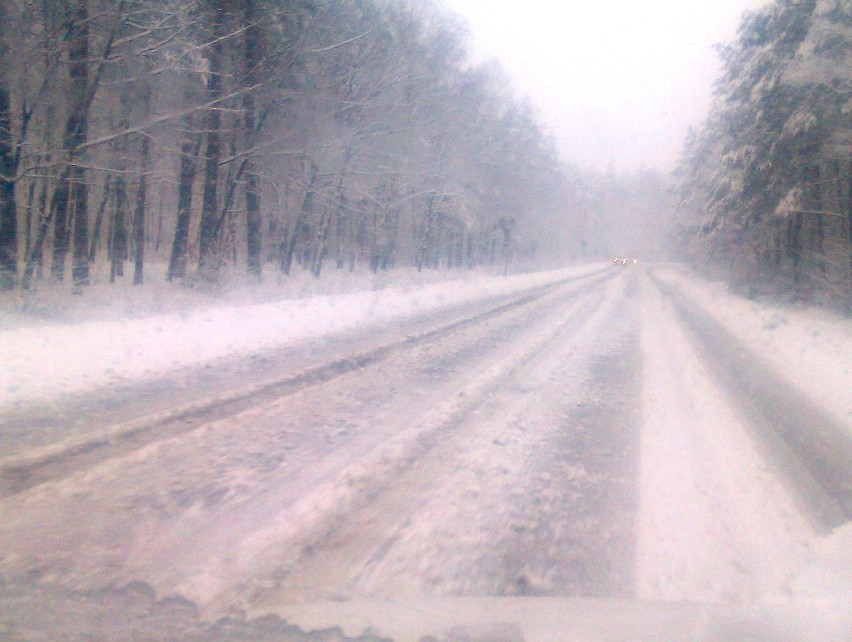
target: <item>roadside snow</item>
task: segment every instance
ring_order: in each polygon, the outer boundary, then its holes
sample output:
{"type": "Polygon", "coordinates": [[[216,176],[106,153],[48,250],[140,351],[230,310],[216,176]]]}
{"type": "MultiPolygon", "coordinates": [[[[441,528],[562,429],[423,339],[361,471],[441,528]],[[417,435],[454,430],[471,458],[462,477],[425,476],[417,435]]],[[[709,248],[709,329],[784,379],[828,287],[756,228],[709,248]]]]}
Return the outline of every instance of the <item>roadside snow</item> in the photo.
{"type": "MultiPolygon", "coordinates": [[[[852,532],[848,523],[823,537],[814,530],[748,435],[747,420],[729,403],[662,295],[650,282],[645,282],[643,312],[644,416],[641,452],[640,503],[637,528],[636,589],[639,598],[751,605],[782,639],[850,639],[852,532]]],[[[713,283],[666,268],[656,268],[652,274],[675,289],[742,341],[789,381],[849,428],[852,415],[852,322],[822,310],[775,307],[730,295],[723,284],[713,283]]]]}
{"type": "Polygon", "coordinates": [[[133,319],[128,318],[12,328],[0,331],[0,407],[27,400],[51,398],[61,394],[94,389],[111,383],[153,378],[162,372],[181,367],[199,366],[217,359],[276,348],[319,336],[401,320],[455,305],[513,293],[554,282],[567,277],[588,274],[603,268],[599,263],[558,270],[505,277],[473,275],[469,278],[409,287],[399,287],[240,306],[198,309],[133,319]]]}
{"type": "Polygon", "coordinates": [[[695,351],[672,309],[650,281],[643,281],[643,428],[640,452],[640,473],[636,560],[636,595],[641,599],[750,604],[777,592],[806,560],[813,532],[750,439],[744,419],[732,408],[695,351]]]}
{"type": "Polygon", "coordinates": [[[425,270],[418,272],[413,266],[375,273],[369,270],[357,269],[351,273],[347,270],[329,270],[319,278],[300,268],[284,278],[267,270],[260,282],[255,282],[243,274],[225,271],[214,284],[191,278],[174,282],[165,281],[167,266],[162,262],[145,263],[146,279],[144,285],[132,286],[127,279],[109,283],[108,275],[93,271],[90,284],[81,295],[74,295],[67,283],[39,282],[33,291],[0,292],[0,331],[22,327],[123,319],[138,319],[157,315],[190,314],[202,309],[242,306],[390,288],[416,288],[435,283],[452,281],[463,282],[501,274],[486,266],[472,270],[425,270]]]}
{"type": "Polygon", "coordinates": [[[852,432],[852,321],[815,308],[776,307],[731,295],[723,283],[710,282],[669,269],[655,269],[654,275],[674,287],[734,335],[747,344],[781,374],[823,408],[831,413],[852,432]]]}
{"type": "Polygon", "coordinates": [[[762,614],[787,634],[786,638],[810,642],[821,642],[825,640],[852,640],[852,523],[848,523],[814,543],[808,562],[795,573],[785,591],[779,594],[767,596],[762,605],[762,614]]]}

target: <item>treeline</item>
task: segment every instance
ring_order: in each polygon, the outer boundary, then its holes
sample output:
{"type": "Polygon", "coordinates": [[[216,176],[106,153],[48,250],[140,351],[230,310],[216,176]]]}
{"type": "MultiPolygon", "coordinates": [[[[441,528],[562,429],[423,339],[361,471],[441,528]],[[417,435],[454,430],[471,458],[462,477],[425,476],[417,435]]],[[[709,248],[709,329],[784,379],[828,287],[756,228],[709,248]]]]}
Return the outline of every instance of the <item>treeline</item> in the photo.
{"type": "Polygon", "coordinates": [[[163,267],[157,278],[217,280],[224,270],[241,270],[258,280],[265,268],[285,275],[299,267],[318,276],[328,267],[353,270],[359,263],[375,271],[405,264],[425,268],[507,262],[518,248],[567,248],[565,208],[575,201],[576,183],[565,178],[551,140],[542,132],[530,108],[513,96],[498,67],[470,65],[461,28],[429,2],[394,0],[3,0],[0,9],[0,286],[29,289],[40,279],[71,283],[78,292],[94,278],[145,280],[146,261],[163,267]]]}
{"type": "Polygon", "coordinates": [[[725,68],[716,86],[715,104],[705,125],[689,139],[679,171],[679,195],[689,216],[682,232],[693,261],[706,268],[727,273],[733,288],[751,296],[760,292],[791,293],[795,297],[852,309],[852,4],[847,0],[777,0],[745,17],[735,43],[720,50],[725,68]]]}

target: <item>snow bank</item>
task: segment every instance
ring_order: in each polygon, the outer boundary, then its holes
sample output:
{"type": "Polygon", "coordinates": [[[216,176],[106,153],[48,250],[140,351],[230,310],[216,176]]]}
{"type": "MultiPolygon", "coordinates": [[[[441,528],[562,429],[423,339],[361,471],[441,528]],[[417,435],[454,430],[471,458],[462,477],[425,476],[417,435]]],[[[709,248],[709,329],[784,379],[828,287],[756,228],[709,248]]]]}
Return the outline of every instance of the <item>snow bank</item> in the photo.
{"type": "Polygon", "coordinates": [[[852,523],[848,523],[814,544],[811,561],[792,578],[786,595],[770,596],[765,600],[764,611],[787,634],[787,638],[809,642],[821,642],[825,640],[852,640],[852,523]]]}
{"type": "Polygon", "coordinates": [[[94,269],[89,284],[82,295],[73,295],[68,284],[40,280],[32,291],[0,292],[0,331],[18,327],[146,317],[162,314],[192,313],[200,308],[230,307],[373,290],[419,287],[433,283],[455,281],[462,282],[503,274],[488,266],[480,266],[473,270],[424,270],[419,272],[412,266],[374,273],[367,269],[357,268],[351,273],[347,270],[327,270],[320,279],[300,268],[284,278],[268,269],[260,282],[254,282],[245,274],[224,269],[215,283],[207,283],[194,277],[173,282],[165,281],[167,265],[153,261],[145,265],[146,277],[143,285],[132,286],[129,277],[110,285],[107,274],[94,269]]]}
{"type": "Polygon", "coordinates": [[[240,306],[205,308],[133,319],[98,320],[74,324],[52,324],[13,328],[0,331],[0,408],[11,403],[94,389],[114,382],[155,378],[159,373],[176,368],[201,365],[223,357],[232,357],[280,347],[319,336],[411,318],[424,313],[464,303],[512,293],[599,270],[603,265],[593,264],[559,270],[505,277],[475,275],[470,278],[409,287],[399,287],[240,306]]]}
{"type": "Polygon", "coordinates": [[[744,342],[821,407],[832,414],[852,431],[852,320],[815,308],[777,307],[731,295],[723,283],[710,282],[667,269],[654,269],[654,275],[674,287],[734,335],[744,342]]]}
{"type": "Polygon", "coordinates": [[[775,592],[806,558],[812,530],[749,436],[747,421],[734,407],[690,339],[688,331],[659,291],[648,282],[643,284],[642,335],[643,363],[643,420],[640,450],[639,503],[636,526],[635,592],[640,599],[684,601],[718,604],[752,604],[768,592],[775,592]]]}

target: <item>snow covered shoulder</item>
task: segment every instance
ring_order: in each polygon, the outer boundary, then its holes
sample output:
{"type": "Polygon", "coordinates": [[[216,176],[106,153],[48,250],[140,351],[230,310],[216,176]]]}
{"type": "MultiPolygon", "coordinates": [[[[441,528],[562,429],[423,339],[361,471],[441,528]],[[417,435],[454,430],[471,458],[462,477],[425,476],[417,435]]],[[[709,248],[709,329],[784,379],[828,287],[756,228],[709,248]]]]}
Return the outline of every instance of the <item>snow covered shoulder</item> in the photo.
{"type": "Polygon", "coordinates": [[[376,291],[362,291],[249,305],[199,308],[194,311],[151,316],[133,319],[98,320],[73,324],[58,324],[14,328],[0,331],[0,353],[3,363],[0,373],[0,407],[30,400],[44,400],[66,393],[78,393],[115,383],[156,378],[159,373],[179,368],[199,366],[217,359],[252,354],[322,336],[409,319],[444,308],[517,292],[600,270],[602,265],[592,264],[559,270],[503,277],[470,274],[467,278],[421,285],[401,285],[376,291]]]}

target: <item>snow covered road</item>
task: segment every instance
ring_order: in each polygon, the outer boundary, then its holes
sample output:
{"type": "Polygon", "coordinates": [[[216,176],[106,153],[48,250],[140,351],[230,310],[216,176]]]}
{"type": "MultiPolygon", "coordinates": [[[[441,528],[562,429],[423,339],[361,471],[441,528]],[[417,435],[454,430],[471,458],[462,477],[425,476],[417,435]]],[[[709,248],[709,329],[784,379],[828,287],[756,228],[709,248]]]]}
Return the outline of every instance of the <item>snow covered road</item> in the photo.
{"type": "MultiPolygon", "coordinates": [[[[462,596],[588,596],[753,605],[791,590],[826,538],[849,551],[849,488],[844,463],[852,462],[846,420],[801,391],[821,425],[793,449],[788,431],[764,438],[772,417],[738,397],[711,340],[684,313],[675,284],[642,267],[626,266],[545,282],[489,299],[345,338],[327,336],[323,343],[222,365],[222,374],[187,372],[167,376],[168,388],[143,388],[144,400],[126,390],[94,392],[87,401],[64,400],[54,407],[23,405],[3,419],[7,447],[0,462],[0,569],[5,580],[74,590],[113,589],[141,581],[159,596],[182,595],[210,615],[238,608],[254,613],[286,612],[286,604],[335,600],[462,596]],[[24,439],[25,426],[40,425],[39,437],[24,439]]],[[[798,400],[796,385],[777,368],[761,376],[776,378],[798,400]]],[[[842,599],[843,575],[822,585],[825,594],[842,599]]]]}

